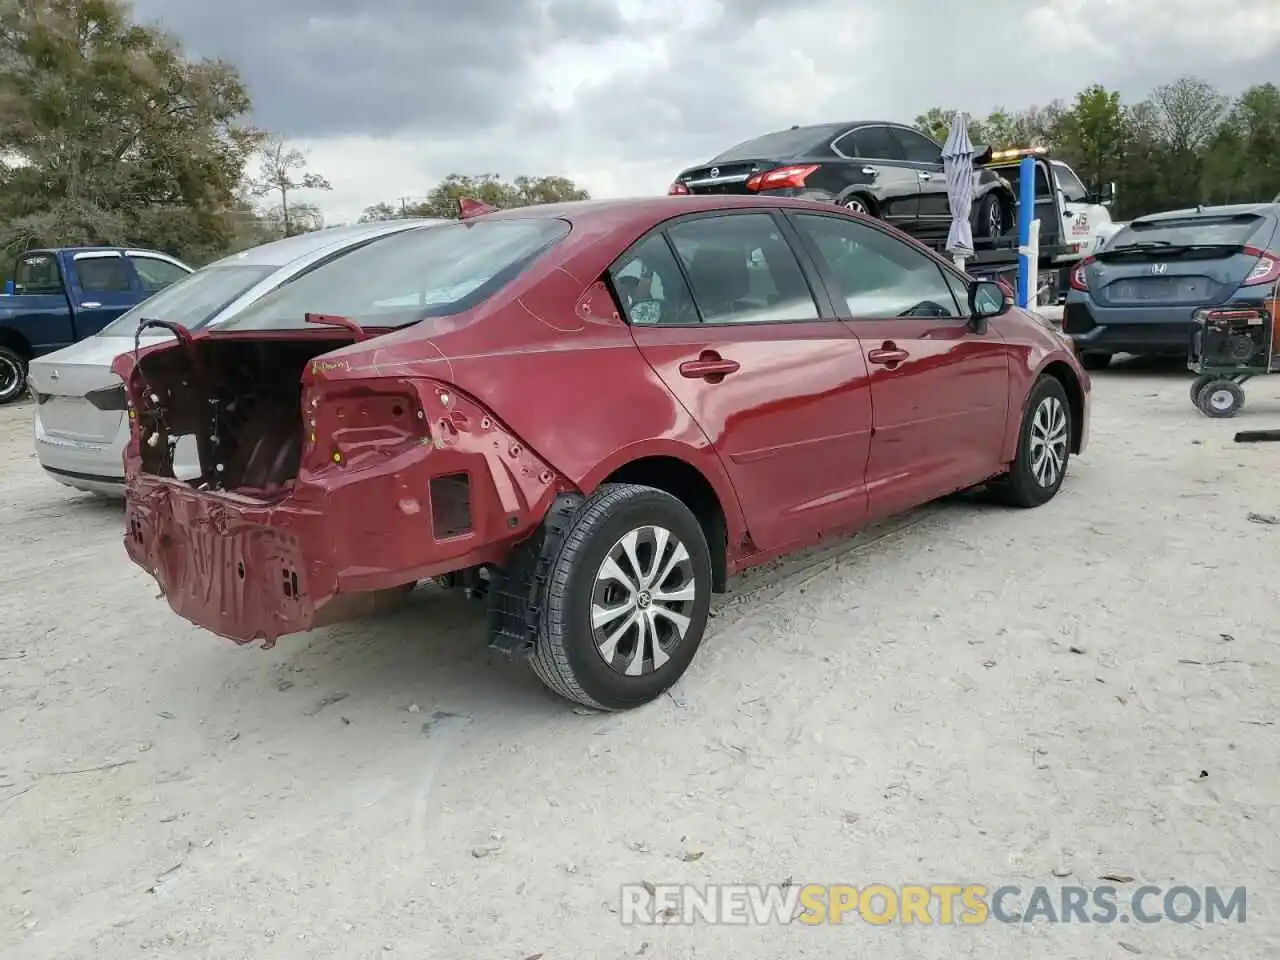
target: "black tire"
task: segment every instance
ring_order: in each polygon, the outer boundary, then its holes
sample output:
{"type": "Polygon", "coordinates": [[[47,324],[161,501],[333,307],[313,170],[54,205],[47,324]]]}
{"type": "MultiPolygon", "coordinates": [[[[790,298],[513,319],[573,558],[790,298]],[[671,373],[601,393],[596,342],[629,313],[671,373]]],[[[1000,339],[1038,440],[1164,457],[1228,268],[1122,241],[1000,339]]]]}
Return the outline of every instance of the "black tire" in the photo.
{"type": "Polygon", "coordinates": [[[973,229],[975,237],[982,239],[996,239],[1004,234],[1008,219],[1005,204],[1000,194],[996,193],[990,193],[985,196],[979,204],[974,218],[973,229]]]}
{"type": "Polygon", "coordinates": [[[1216,419],[1224,419],[1234,417],[1244,404],[1245,396],[1243,388],[1235,381],[1223,378],[1213,378],[1202,387],[1196,398],[1196,405],[1205,416],[1216,419]]]}
{"type": "MultiPolygon", "coordinates": [[[[552,691],[569,700],[599,710],[621,710],[640,706],[657,698],[681,678],[701,643],[709,614],[712,584],[710,552],[698,519],[681,501],[659,489],[629,484],[603,484],[577,511],[548,573],[537,640],[530,661],[534,673],[552,691]],[[650,600],[653,584],[632,594],[639,601],[626,610],[676,609],[689,620],[682,636],[676,635],[675,621],[661,616],[670,644],[662,647],[667,660],[652,670],[653,655],[641,657],[644,673],[632,676],[623,673],[623,663],[640,639],[647,655],[655,651],[656,635],[645,640],[633,626],[624,632],[611,666],[599,649],[592,624],[593,603],[601,593],[601,567],[629,533],[661,528],[686,549],[689,561],[682,565],[680,584],[693,583],[694,598],[666,609],[650,600]]],[[[607,624],[615,629],[627,616],[607,624]]]]}
{"type": "Polygon", "coordinates": [[[1199,396],[1200,392],[1204,386],[1216,379],[1214,375],[1203,374],[1195,377],[1191,383],[1189,392],[1191,401],[1194,405],[1199,406],[1199,396]]]}
{"type": "Polygon", "coordinates": [[[1082,366],[1089,371],[1097,371],[1105,369],[1109,366],[1113,358],[1113,354],[1109,352],[1093,351],[1084,351],[1079,354],[1079,359],[1082,366]]]}
{"type": "Polygon", "coordinates": [[[21,399],[27,393],[27,359],[9,347],[0,346],[0,405],[11,403],[21,399]]]}
{"type": "Polygon", "coordinates": [[[1062,382],[1047,374],[1041,376],[1030,392],[1024,411],[1015,458],[1008,473],[989,487],[995,501],[1010,506],[1024,508],[1038,507],[1052,499],[1061,487],[1068,470],[1073,432],[1072,411],[1062,382]],[[1056,473],[1046,482],[1032,433],[1042,433],[1047,430],[1061,461],[1056,473]]]}

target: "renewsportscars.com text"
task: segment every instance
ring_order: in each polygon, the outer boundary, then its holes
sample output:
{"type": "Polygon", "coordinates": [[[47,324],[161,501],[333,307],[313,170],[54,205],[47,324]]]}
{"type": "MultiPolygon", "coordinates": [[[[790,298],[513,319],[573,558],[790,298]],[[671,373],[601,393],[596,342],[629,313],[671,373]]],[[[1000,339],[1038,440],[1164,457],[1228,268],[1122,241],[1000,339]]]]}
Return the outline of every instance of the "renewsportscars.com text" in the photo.
{"type": "Polygon", "coordinates": [[[1246,887],[1141,886],[1136,887],[1096,886],[1029,887],[945,884],[875,885],[860,887],[843,884],[763,885],[629,885],[623,888],[620,918],[624,924],[787,924],[820,925],[862,921],[869,924],[950,925],[1056,923],[1210,923],[1230,920],[1246,922],[1246,887]]]}

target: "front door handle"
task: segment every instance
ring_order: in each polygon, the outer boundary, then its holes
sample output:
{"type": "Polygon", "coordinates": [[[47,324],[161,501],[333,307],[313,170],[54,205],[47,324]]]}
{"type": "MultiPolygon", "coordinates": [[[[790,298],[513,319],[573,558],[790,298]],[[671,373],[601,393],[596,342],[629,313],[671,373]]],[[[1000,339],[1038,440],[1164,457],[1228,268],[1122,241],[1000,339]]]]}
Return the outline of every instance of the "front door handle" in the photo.
{"type": "Polygon", "coordinates": [[[908,359],[910,355],[907,351],[897,347],[892,341],[886,341],[881,348],[868,351],[867,358],[870,363],[892,367],[908,359]]]}
{"type": "Polygon", "coordinates": [[[679,371],[683,377],[694,379],[706,379],[711,382],[717,382],[725,376],[739,370],[740,366],[738,362],[722,358],[713,351],[703,351],[698,360],[682,362],[679,366],[679,371]]]}
{"type": "Polygon", "coordinates": [[[860,171],[865,175],[874,177],[878,175],[879,169],[873,166],[864,166],[860,171]]]}
{"type": "Polygon", "coordinates": [[[918,178],[923,181],[928,181],[933,177],[930,173],[923,171],[918,171],[918,178]]]}
{"type": "Polygon", "coordinates": [[[103,305],[99,302],[85,302],[80,305],[80,309],[96,309],[101,307],[103,305]]]}

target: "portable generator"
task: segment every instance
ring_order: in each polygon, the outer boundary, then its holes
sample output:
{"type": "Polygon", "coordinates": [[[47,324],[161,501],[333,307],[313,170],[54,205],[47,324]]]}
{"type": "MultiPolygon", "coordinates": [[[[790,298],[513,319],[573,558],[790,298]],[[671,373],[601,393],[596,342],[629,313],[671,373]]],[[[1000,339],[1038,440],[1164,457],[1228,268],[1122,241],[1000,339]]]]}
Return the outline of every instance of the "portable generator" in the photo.
{"type": "Polygon", "coordinates": [[[1195,315],[1187,367],[1197,374],[1191,386],[1191,401],[1206,416],[1217,418],[1233,417],[1244,403],[1243,384],[1252,377],[1277,372],[1280,368],[1280,359],[1276,355],[1280,342],[1276,329],[1280,316],[1280,298],[1274,294],[1262,302],[1240,302],[1199,310],[1195,315]]]}

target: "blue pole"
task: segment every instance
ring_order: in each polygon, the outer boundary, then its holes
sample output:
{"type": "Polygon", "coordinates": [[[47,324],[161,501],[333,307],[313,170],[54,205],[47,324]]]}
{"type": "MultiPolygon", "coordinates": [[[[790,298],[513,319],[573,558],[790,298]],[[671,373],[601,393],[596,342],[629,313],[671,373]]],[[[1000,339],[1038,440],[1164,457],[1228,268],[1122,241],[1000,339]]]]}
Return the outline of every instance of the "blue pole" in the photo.
{"type": "Polygon", "coordinates": [[[1030,268],[1029,256],[1026,250],[1030,242],[1031,224],[1035,217],[1035,182],[1036,162],[1034,156],[1024,156],[1020,163],[1020,192],[1017,222],[1018,244],[1017,298],[1018,306],[1025,309],[1029,306],[1030,294],[1028,287],[1030,268]]]}

